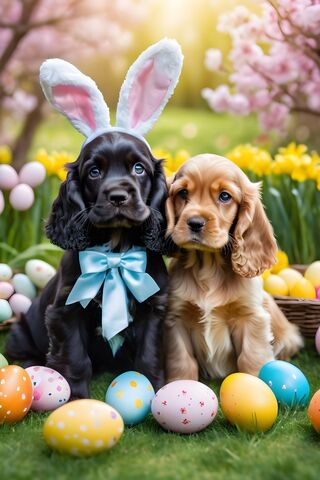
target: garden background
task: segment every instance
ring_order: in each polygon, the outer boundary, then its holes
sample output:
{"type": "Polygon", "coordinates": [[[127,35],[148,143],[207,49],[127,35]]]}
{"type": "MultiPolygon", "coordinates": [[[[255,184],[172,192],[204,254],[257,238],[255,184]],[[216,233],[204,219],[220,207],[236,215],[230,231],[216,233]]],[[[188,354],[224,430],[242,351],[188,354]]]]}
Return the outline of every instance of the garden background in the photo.
{"type": "MultiPolygon", "coordinates": [[[[46,242],[43,232],[44,221],[61,182],[65,177],[64,163],[75,160],[84,139],[61,116],[51,111],[39,87],[37,70],[45,58],[60,57],[72,62],[85,73],[94,78],[114,114],[120,87],[128,67],[140,52],[163,37],[176,38],[181,45],[185,58],[180,82],[168,106],[147,138],[158,158],[166,158],[166,171],[169,175],[190,155],[207,152],[225,155],[237,163],[254,180],[262,182],[262,197],[281,249],[288,253],[290,263],[307,264],[320,258],[320,158],[318,154],[320,150],[320,4],[318,0],[239,1],[235,0],[1,0],[0,7],[0,262],[7,262],[14,270],[23,270],[27,260],[38,257],[57,267],[62,251],[46,242]],[[41,184],[21,190],[22,204],[13,193],[24,181],[8,176],[1,166],[10,165],[18,172],[29,161],[38,161],[46,168],[46,177],[41,184]]],[[[319,437],[312,430],[305,411],[282,411],[274,428],[269,433],[252,435],[240,433],[226,423],[221,412],[211,426],[202,433],[188,437],[165,433],[150,419],[139,426],[127,430],[119,445],[110,451],[90,459],[71,459],[49,451],[42,440],[41,430],[45,414],[31,414],[22,422],[14,426],[0,425],[0,463],[4,478],[29,479],[35,476],[62,479],[77,475],[83,478],[133,479],[138,478],[180,479],[189,477],[222,479],[226,478],[317,479],[320,466],[319,437]]],[[[312,394],[320,387],[320,364],[312,342],[293,362],[305,372],[311,384],[312,394]]],[[[112,376],[104,375],[93,381],[93,396],[101,400],[112,376]]],[[[0,352],[4,349],[5,331],[0,334],[0,352]]],[[[213,387],[218,394],[220,383],[214,382],[213,387]]]]}

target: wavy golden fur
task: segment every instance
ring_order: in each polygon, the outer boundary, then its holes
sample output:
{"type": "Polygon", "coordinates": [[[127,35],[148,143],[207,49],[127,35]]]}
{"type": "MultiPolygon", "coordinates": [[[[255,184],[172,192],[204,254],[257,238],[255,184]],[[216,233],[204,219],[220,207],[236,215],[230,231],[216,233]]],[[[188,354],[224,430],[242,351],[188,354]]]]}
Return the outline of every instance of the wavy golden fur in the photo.
{"type": "Polygon", "coordinates": [[[199,375],[209,378],[224,377],[235,370],[257,375],[262,365],[276,358],[288,359],[299,350],[303,343],[297,328],[287,320],[271,297],[263,291],[260,274],[274,264],[277,247],[272,228],[267,218],[260,200],[259,184],[254,183],[232,162],[216,155],[202,154],[188,160],[179,170],[172,181],[166,206],[168,222],[168,235],[180,249],[170,265],[169,307],[165,330],[166,360],[166,371],[167,381],[179,379],[198,379],[199,375]]]}

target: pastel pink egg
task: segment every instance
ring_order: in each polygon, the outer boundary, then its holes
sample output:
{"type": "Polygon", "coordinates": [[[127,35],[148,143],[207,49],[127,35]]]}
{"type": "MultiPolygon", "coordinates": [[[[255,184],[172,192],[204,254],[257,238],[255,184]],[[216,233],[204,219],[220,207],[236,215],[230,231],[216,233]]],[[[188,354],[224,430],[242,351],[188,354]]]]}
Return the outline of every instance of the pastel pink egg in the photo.
{"type": "Polygon", "coordinates": [[[316,297],[319,301],[320,299],[320,286],[316,287],[316,297]]]}
{"type": "Polygon", "coordinates": [[[22,183],[13,188],[13,189],[10,193],[9,200],[13,208],[19,211],[24,211],[29,209],[32,205],[34,201],[34,193],[32,189],[29,185],[22,183]]]}
{"type": "Polygon", "coordinates": [[[214,392],[207,386],[203,383],[191,380],[178,380],[170,383],[161,388],[156,394],[152,401],[151,410],[155,419],[164,429],[175,432],[182,433],[192,433],[200,431],[207,427],[214,419],[216,415],[218,407],[218,401],[214,392]]]}
{"type": "Polygon", "coordinates": [[[39,411],[52,411],[64,404],[69,400],[71,391],[68,383],[64,377],[57,371],[47,367],[39,366],[33,366],[26,369],[33,385],[33,401],[31,407],[32,410],[39,411]]]}
{"type": "Polygon", "coordinates": [[[5,202],[3,194],[1,190],[0,191],[0,216],[3,211],[5,207],[5,202]]]}
{"type": "Polygon", "coordinates": [[[16,293],[9,298],[9,303],[15,315],[18,315],[22,313],[26,313],[29,309],[31,305],[32,301],[27,297],[26,296],[21,294],[16,293]]]}
{"type": "Polygon", "coordinates": [[[315,340],[315,344],[317,352],[320,354],[320,327],[319,327],[316,333],[315,340]]]}
{"type": "Polygon", "coordinates": [[[17,172],[9,165],[3,164],[1,165],[0,166],[0,189],[9,190],[13,188],[17,185],[19,180],[17,172]]]}
{"type": "Polygon", "coordinates": [[[46,176],[46,171],[44,166],[39,162],[33,161],[35,162],[30,162],[24,165],[21,169],[19,173],[19,179],[21,183],[25,183],[32,187],[35,187],[41,184],[45,180],[46,176]]]}
{"type": "Polygon", "coordinates": [[[0,281],[0,299],[6,299],[6,300],[14,293],[14,289],[12,285],[10,283],[6,282],[0,281]]]}

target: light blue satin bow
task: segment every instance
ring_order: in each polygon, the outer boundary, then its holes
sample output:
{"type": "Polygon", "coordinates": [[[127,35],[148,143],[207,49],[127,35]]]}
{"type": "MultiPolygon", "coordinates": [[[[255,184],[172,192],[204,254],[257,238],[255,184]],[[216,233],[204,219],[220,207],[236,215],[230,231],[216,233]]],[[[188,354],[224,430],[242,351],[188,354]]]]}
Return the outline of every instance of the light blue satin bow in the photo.
{"type": "Polygon", "coordinates": [[[147,259],[145,247],[134,247],[125,252],[116,253],[111,251],[102,251],[101,246],[79,252],[79,260],[81,273],[67,299],[66,306],[79,301],[84,309],[98,293],[103,284],[102,301],[102,336],[109,341],[114,355],[123,342],[123,338],[118,334],[126,328],[132,320],[128,311],[127,287],[138,301],[142,302],[159,291],[159,287],[150,275],[145,272],[147,259]]]}

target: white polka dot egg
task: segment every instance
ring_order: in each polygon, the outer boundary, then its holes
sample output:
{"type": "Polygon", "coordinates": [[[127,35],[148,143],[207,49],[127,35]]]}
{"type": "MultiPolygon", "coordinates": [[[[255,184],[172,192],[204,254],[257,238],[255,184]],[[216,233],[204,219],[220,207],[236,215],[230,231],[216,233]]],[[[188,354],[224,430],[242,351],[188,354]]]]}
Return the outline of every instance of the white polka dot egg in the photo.
{"type": "Polygon", "coordinates": [[[32,410],[37,411],[49,411],[54,410],[68,401],[70,397],[70,388],[68,383],[64,377],[58,372],[50,368],[39,366],[33,366],[26,369],[33,385],[33,401],[31,407],[32,410]]]}
{"type": "Polygon", "coordinates": [[[60,452],[69,454],[75,456],[88,456],[96,454],[110,448],[118,442],[123,432],[124,428],[123,420],[117,411],[103,402],[96,400],[85,399],[69,402],[51,413],[44,424],[43,433],[46,442],[49,447],[60,452]]]}
{"type": "Polygon", "coordinates": [[[110,385],[106,393],[106,403],[117,409],[121,415],[126,425],[134,425],[143,421],[151,411],[151,402],[155,394],[154,390],[149,380],[143,375],[134,371],[128,371],[115,378],[110,385]]]}

